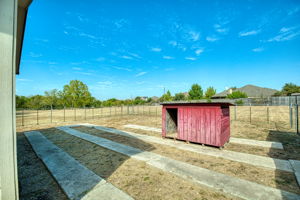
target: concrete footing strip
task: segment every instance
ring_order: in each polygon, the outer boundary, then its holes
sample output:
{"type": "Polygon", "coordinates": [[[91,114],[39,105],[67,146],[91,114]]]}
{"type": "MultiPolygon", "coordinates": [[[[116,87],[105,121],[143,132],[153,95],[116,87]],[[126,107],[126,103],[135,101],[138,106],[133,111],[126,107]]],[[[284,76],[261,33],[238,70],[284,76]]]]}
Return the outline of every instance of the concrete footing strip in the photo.
{"type": "Polygon", "coordinates": [[[115,200],[119,199],[134,200],[130,196],[125,193],[112,185],[97,175],[81,164],[68,154],[48,140],[47,138],[37,131],[33,131],[29,132],[26,132],[25,135],[39,158],[43,161],[46,166],[68,197],[70,199],[75,200],[79,199],[90,200],[96,199],[115,200]]]}
{"type": "MultiPolygon", "coordinates": [[[[240,138],[230,137],[230,143],[234,143],[248,145],[263,147],[268,148],[272,148],[279,149],[283,150],[283,147],[282,143],[278,142],[267,141],[263,141],[247,139],[240,138]]],[[[156,128],[152,127],[137,125],[132,124],[128,124],[123,126],[127,128],[138,129],[143,130],[156,132],[161,133],[161,129],[156,128]]]]}
{"type": "Polygon", "coordinates": [[[291,199],[295,200],[300,198],[300,196],[296,194],[281,190],[261,185],[256,183],[222,174],[220,173],[203,168],[194,166],[189,164],[171,159],[154,153],[143,151],[139,149],[128,146],[118,143],[99,137],[87,134],[68,127],[59,127],[57,128],[69,134],[74,136],[88,141],[103,147],[128,156],[139,160],[143,161],[152,166],[160,169],[164,171],[172,173],[189,181],[192,181],[201,185],[204,185],[244,199],[251,199],[255,200],[260,199],[264,200],[267,199],[291,199]]]}
{"type": "Polygon", "coordinates": [[[296,160],[289,160],[291,164],[295,174],[297,182],[300,188],[300,161],[296,160]]]}
{"type": "Polygon", "coordinates": [[[276,159],[267,157],[244,153],[237,152],[226,150],[222,150],[216,149],[209,147],[204,147],[200,145],[192,144],[186,144],[182,142],[166,139],[162,139],[157,137],[144,135],[139,134],[105,127],[93,125],[94,124],[80,124],[82,125],[95,128],[99,130],[107,132],[124,136],[136,138],[144,141],[149,142],[166,145],[180,149],[189,151],[201,154],[206,155],[222,158],[230,160],[244,163],[256,166],[261,167],[269,168],[275,170],[275,169],[284,171],[293,172],[290,162],[286,160],[276,159]]]}

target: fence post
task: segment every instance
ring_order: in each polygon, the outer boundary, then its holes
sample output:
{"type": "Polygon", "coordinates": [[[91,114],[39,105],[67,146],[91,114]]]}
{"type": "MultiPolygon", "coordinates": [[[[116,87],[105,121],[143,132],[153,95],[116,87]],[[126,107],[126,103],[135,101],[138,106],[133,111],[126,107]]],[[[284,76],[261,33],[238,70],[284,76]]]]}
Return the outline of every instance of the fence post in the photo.
{"type": "Polygon", "coordinates": [[[92,107],[92,118],[94,121],[94,107],[92,107]]]}
{"type": "Polygon", "coordinates": [[[290,128],[293,128],[293,108],[292,104],[290,104],[289,109],[289,114],[290,124],[290,128]]]}
{"type": "Polygon", "coordinates": [[[39,114],[38,116],[39,112],[38,114],[38,108],[37,110],[37,125],[39,125],[39,114]]]}
{"type": "Polygon", "coordinates": [[[53,108],[51,104],[51,113],[50,120],[52,124],[52,116],[53,108]]]}
{"type": "Polygon", "coordinates": [[[121,105],[121,116],[123,116],[123,105],[121,105]]]}
{"type": "Polygon", "coordinates": [[[22,111],[22,126],[24,126],[24,108],[22,111]]]}
{"type": "Polygon", "coordinates": [[[299,107],[298,109],[298,104],[296,104],[295,107],[295,119],[296,133],[299,134],[299,109],[298,111],[299,107]]]}
{"type": "Polygon", "coordinates": [[[127,105],[127,115],[129,115],[129,105],[127,105]]]}
{"type": "Polygon", "coordinates": [[[115,116],[117,116],[117,106],[115,106],[115,116]]]}
{"type": "Polygon", "coordinates": [[[236,122],[237,118],[237,105],[234,106],[235,118],[234,118],[236,122]]]}
{"type": "Polygon", "coordinates": [[[74,116],[76,122],[76,108],[74,108],[74,116]]]}
{"type": "Polygon", "coordinates": [[[112,107],[110,105],[110,117],[111,115],[111,109],[112,107]]]}
{"type": "Polygon", "coordinates": [[[249,108],[250,108],[249,110],[250,112],[250,124],[251,124],[251,104],[249,108]]]}
{"type": "Polygon", "coordinates": [[[143,110],[142,115],[144,115],[144,104],[142,107],[142,112],[143,110]]]}
{"type": "Polygon", "coordinates": [[[150,105],[149,108],[149,117],[151,114],[150,105]]]}
{"type": "Polygon", "coordinates": [[[270,123],[269,114],[269,107],[267,105],[267,122],[270,123]]]}
{"type": "Polygon", "coordinates": [[[64,107],[64,123],[65,121],[65,105],[64,107]]]}

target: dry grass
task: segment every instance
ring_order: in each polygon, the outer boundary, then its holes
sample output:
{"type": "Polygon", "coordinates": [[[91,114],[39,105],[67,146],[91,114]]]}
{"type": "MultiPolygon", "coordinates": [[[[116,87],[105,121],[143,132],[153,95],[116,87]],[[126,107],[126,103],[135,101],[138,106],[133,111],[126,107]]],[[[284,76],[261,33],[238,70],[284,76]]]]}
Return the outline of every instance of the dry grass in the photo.
{"type": "Polygon", "coordinates": [[[146,151],[150,151],[170,158],[215,171],[232,176],[233,176],[251,181],[261,184],[289,191],[300,194],[300,190],[296,181],[295,177],[293,173],[286,172],[278,170],[275,171],[257,167],[250,165],[246,164],[215,157],[202,155],[192,152],[181,150],[171,147],[163,145],[152,143],[146,143],[134,138],[131,138],[101,131],[93,128],[81,127],[76,127],[75,129],[94,135],[103,137],[113,141],[137,148],[146,151]]]}
{"type": "MultiPolygon", "coordinates": [[[[42,131],[43,134],[56,145],[61,148],[98,175],[105,178],[111,183],[127,193],[136,199],[171,199],[219,199],[236,199],[205,187],[194,184],[184,180],[178,177],[149,166],[144,163],[107,149],[103,148],[91,143],[69,135],[57,129],[47,129],[42,131]]],[[[144,143],[144,145],[151,149],[153,148],[151,144],[144,143]]]]}
{"type": "MultiPolygon", "coordinates": [[[[148,107],[144,107],[144,113],[141,107],[129,110],[130,115],[124,115],[128,112],[123,106],[123,111],[119,108],[106,108],[102,110],[77,110],[76,122],[73,116],[74,110],[68,110],[65,118],[67,122],[63,122],[62,110],[52,114],[55,119],[50,124],[49,111],[39,111],[40,118],[39,125],[36,125],[36,113],[28,110],[25,126],[20,126],[22,118],[18,112],[17,121],[18,125],[17,129],[19,132],[43,128],[42,132],[54,143],[97,174],[103,177],[132,196],[137,199],[231,199],[233,198],[205,187],[199,186],[147,165],[143,162],[132,159],[120,154],[95,145],[64,133],[52,127],[82,123],[86,122],[158,137],[161,137],[160,133],[126,128],[122,125],[133,124],[161,128],[161,111],[159,107],[157,115],[155,109],[150,108],[150,116],[148,107]],[[131,114],[138,111],[139,115],[131,114]]],[[[237,122],[231,112],[231,136],[259,140],[277,141],[283,143],[284,151],[245,145],[229,144],[224,147],[228,150],[284,159],[295,159],[300,160],[300,138],[289,128],[288,117],[288,110],[284,106],[270,111],[270,124],[265,120],[265,107],[252,108],[252,121],[250,125],[246,107],[242,107],[237,113],[237,122]]],[[[293,174],[281,171],[275,171],[214,157],[204,156],[198,154],[156,144],[142,142],[129,138],[106,133],[101,133],[94,129],[81,127],[80,130],[105,137],[111,140],[156,153],[195,165],[269,186],[300,194],[293,174]]],[[[64,195],[49,173],[35,155],[23,135],[18,133],[18,160],[20,184],[24,188],[21,192],[21,199],[65,199],[64,195]]]]}

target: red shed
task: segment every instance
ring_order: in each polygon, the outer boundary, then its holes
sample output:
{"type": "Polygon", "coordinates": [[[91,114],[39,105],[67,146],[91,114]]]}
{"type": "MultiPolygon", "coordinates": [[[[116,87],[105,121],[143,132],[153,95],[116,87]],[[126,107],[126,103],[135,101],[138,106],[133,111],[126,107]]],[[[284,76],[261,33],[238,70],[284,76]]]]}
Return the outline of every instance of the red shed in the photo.
{"type": "Polygon", "coordinates": [[[162,136],[182,140],[198,143],[210,145],[219,147],[223,147],[225,143],[229,141],[230,135],[230,121],[229,106],[233,104],[226,102],[219,102],[211,103],[203,102],[199,103],[183,102],[169,102],[161,104],[163,105],[162,112],[162,136]]]}

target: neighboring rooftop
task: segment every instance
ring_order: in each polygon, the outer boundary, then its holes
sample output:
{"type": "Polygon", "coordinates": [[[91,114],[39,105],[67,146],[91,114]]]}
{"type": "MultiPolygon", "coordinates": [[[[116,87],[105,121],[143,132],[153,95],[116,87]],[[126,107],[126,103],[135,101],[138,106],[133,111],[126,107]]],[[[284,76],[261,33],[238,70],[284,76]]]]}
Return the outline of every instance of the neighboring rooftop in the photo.
{"type": "Polygon", "coordinates": [[[211,98],[219,99],[217,98],[226,98],[228,94],[231,94],[232,92],[239,91],[243,92],[247,94],[248,98],[253,98],[270,97],[274,95],[277,91],[278,90],[267,88],[265,88],[253,85],[246,85],[240,88],[231,88],[215,95],[211,98]]]}

